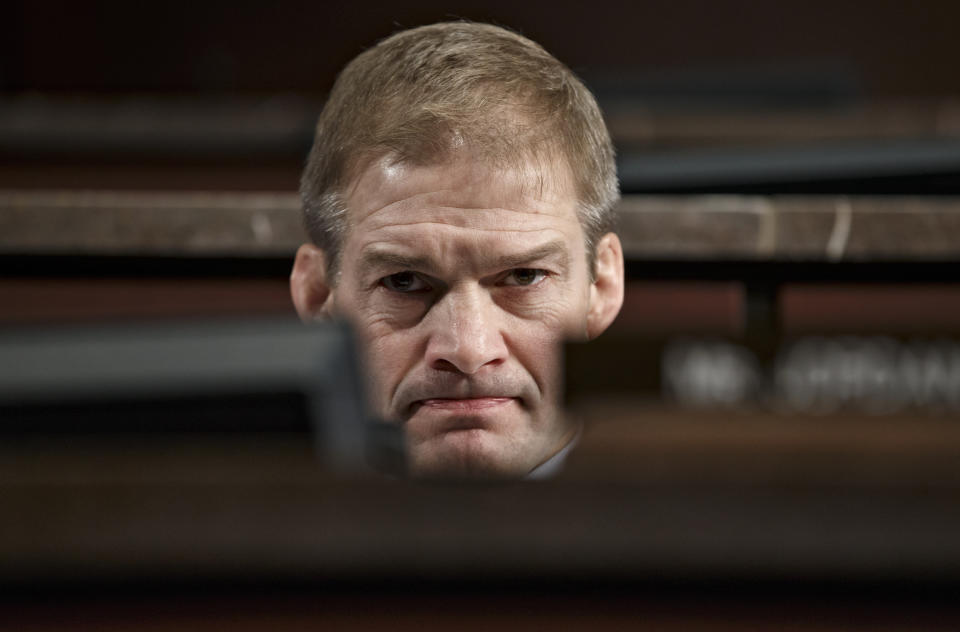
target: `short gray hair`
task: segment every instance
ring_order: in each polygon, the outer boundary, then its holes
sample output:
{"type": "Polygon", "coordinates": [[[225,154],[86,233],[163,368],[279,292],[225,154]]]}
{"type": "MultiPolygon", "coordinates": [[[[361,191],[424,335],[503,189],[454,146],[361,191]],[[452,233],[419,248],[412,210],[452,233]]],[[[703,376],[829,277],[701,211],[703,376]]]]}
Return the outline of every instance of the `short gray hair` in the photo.
{"type": "Polygon", "coordinates": [[[340,73],[317,123],[315,139],[300,184],[306,229],[312,240],[325,251],[330,278],[335,278],[340,249],[349,225],[343,191],[371,161],[389,155],[399,162],[422,165],[435,164],[447,157],[454,144],[469,144],[472,154],[496,165],[519,166],[536,159],[562,157],[569,169],[578,198],[580,222],[584,230],[591,271],[596,240],[614,227],[613,209],[619,197],[613,146],[594,96],[569,69],[532,40],[495,25],[451,21],[399,32],[359,55],[340,73]]]}

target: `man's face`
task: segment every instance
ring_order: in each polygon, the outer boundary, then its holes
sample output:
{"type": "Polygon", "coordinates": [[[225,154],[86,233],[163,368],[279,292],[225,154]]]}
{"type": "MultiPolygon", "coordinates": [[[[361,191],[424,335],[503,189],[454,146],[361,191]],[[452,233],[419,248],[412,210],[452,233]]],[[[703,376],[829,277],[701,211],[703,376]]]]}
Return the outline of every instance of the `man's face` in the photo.
{"type": "Polygon", "coordinates": [[[371,395],[378,414],[405,426],[410,470],[413,475],[522,476],[552,456],[570,441],[576,430],[561,412],[560,344],[564,338],[582,338],[599,333],[589,315],[597,293],[588,271],[583,232],[576,211],[576,199],[559,178],[544,176],[542,183],[528,173],[490,169],[467,158],[436,166],[403,166],[382,159],[362,172],[347,193],[349,229],[340,254],[340,272],[323,304],[324,311],[347,318],[358,332],[371,382],[371,395]]]}

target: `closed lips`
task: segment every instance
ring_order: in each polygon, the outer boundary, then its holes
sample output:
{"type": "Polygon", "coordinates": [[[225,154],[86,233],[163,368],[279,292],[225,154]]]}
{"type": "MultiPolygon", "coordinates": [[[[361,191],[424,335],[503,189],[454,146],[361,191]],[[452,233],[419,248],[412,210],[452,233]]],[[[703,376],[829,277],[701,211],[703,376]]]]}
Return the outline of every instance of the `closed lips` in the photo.
{"type": "Polygon", "coordinates": [[[435,409],[458,411],[464,412],[484,409],[499,406],[514,400],[512,397],[492,396],[487,397],[467,398],[432,398],[421,400],[414,402],[414,406],[418,405],[435,409]]]}

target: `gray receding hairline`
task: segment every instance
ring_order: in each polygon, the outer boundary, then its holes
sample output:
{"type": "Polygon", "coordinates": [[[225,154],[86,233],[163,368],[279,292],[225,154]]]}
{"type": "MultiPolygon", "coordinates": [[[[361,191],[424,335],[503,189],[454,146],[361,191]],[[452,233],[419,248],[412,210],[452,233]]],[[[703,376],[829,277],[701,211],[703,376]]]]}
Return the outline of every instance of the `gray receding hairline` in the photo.
{"type": "Polygon", "coordinates": [[[340,249],[349,227],[346,190],[356,175],[356,166],[373,155],[394,152],[416,163],[436,162],[449,146],[451,136],[462,129],[484,162],[520,164],[550,156],[550,163],[561,157],[570,169],[578,201],[578,213],[591,260],[598,237],[614,228],[613,208],[619,197],[612,143],[594,98],[573,73],[536,43],[503,28],[484,24],[457,22],[431,25],[397,33],[357,56],[342,72],[318,121],[317,133],[301,182],[305,226],[312,240],[324,250],[330,270],[337,270],[340,249]]]}

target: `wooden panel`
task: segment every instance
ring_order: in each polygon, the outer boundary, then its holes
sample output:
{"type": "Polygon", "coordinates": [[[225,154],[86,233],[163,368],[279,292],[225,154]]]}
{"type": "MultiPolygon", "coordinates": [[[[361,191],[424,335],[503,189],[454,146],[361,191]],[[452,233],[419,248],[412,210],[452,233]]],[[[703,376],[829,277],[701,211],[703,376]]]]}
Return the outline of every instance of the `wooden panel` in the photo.
{"type": "Polygon", "coordinates": [[[92,254],[237,255],[249,257],[292,253],[306,238],[301,221],[299,197],[295,194],[214,192],[22,191],[0,191],[0,251],[8,253],[41,254],[92,254]]]}
{"type": "Polygon", "coordinates": [[[294,314],[286,279],[166,279],[160,278],[138,279],[82,279],[0,279],[0,324],[6,325],[116,320],[245,315],[294,314]]]}
{"type": "Polygon", "coordinates": [[[900,284],[862,285],[845,283],[841,284],[789,284],[780,289],[780,304],[781,324],[785,333],[824,332],[871,333],[955,333],[960,331],[960,284],[900,284]]]}
{"type": "MultiPolygon", "coordinates": [[[[791,261],[960,260],[960,199],[950,197],[740,196],[627,196],[619,203],[619,230],[627,259],[677,261],[723,259],[791,261]]],[[[307,238],[301,224],[301,205],[297,193],[168,191],[0,190],[0,252],[32,254],[148,254],[237,255],[241,256],[290,255],[307,238]]]]}
{"type": "Polygon", "coordinates": [[[960,200],[951,197],[891,196],[746,196],[724,195],[672,196],[627,195],[623,198],[619,210],[620,233],[627,258],[677,260],[688,258],[806,261],[947,260],[960,258],[960,200]]]}
{"type": "Polygon", "coordinates": [[[741,284],[733,283],[631,281],[627,283],[622,311],[612,326],[611,333],[627,334],[707,333],[734,336],[741,334],[744,326],[744,293],[741,284]]]}

